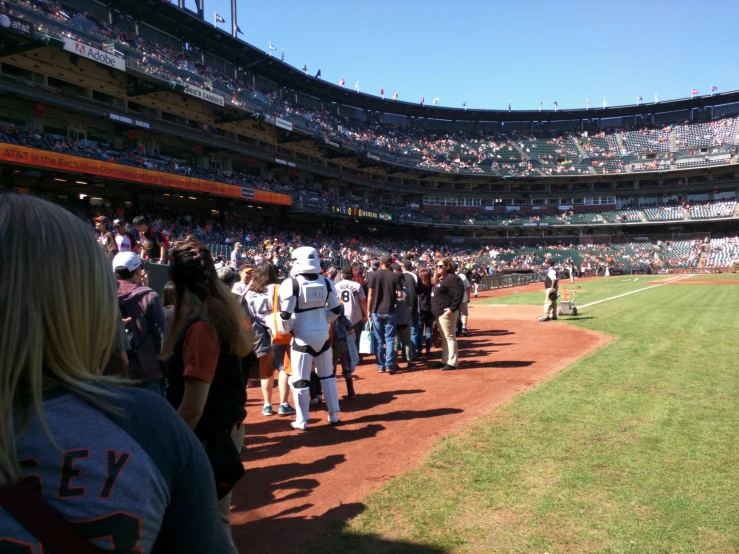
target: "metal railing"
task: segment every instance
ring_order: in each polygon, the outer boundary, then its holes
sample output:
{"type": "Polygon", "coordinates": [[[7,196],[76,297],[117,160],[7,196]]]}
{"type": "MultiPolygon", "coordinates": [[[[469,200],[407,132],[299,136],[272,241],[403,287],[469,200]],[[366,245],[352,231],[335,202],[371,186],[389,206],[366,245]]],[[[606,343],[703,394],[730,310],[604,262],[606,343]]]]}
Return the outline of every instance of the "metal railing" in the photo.
{"type": "Polygon", "coordinates": [[[490,290],[528,285],[534,283],[543,282],[543,275],[540,273],[528,273],[526,274],[513,274],[493,276],[486,276],[482,277],[480,285],[480,290],[490,290]]]}

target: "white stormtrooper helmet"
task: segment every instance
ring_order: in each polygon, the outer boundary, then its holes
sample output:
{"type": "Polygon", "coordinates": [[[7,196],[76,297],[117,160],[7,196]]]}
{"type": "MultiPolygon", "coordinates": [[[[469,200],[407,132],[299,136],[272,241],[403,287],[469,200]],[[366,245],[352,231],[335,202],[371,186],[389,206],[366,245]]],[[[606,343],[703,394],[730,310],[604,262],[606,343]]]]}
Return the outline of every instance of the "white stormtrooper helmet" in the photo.
{"type": "Polygon", "coordinates": [[[320,274],[322,271],[318,253],[316,249],[311,247],[301,247],[296,249],[292,253],[292,258],[293,267],[291,273],[300,274],[320,274]]]}

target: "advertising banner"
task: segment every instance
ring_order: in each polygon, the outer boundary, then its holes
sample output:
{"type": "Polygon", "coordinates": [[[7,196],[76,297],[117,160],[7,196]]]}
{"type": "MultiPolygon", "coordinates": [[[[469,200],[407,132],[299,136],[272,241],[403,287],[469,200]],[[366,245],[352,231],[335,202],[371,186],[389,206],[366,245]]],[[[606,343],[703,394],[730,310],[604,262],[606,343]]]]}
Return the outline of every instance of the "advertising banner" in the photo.
{"type": "Polygon", "coordinates": [[[185,83],[185,93],[191,96],[216,104],[220,106],[224,106],[225,102],[224,97],[220,95],[207,90],[196,87],[188,83],[185,83]]]}
{"type": "Polygon", "coordinates": [[[101,64],[113,69],[126,72],[126,63],[125,59],[101,50],[97,49],[76,41],[68,37],[64,37],[64,50],[101,64]]]}
{"type": "Polygon", "coordinates": [[[206,193],[235,198],[253,199],[260,202],[289,206],[293,203],[290,195],[269,192],[212,181],[117,164],[15,145],[1,144],[0,149],[0,161],[50,169],[95,175],[113,179],[200,193],[206,193]]]}
{"type": "Polygon", "coordinates": [[[392,214],[384,212],[379,212],[344,206],[336,206],[332,206],[332,212],[334,213],[351,217],[366,218],[385,221],[392,222],[392,214]]]}
{"type": "Polygon", "coordinates": [[[280,118],[279,117],[275,117],[275,125],[279,128],[285,129],[286,130],[291,131],[293,130],[293,126],[291,122],[280,118]]]}
{"type": "Polygon", "coordinates": [[[30,23],[3,13],[4,14],[0,14],[0,28],[11,29],[14,33],[27,38],[31,38],[33,35],[33,27],[30,23]]]}

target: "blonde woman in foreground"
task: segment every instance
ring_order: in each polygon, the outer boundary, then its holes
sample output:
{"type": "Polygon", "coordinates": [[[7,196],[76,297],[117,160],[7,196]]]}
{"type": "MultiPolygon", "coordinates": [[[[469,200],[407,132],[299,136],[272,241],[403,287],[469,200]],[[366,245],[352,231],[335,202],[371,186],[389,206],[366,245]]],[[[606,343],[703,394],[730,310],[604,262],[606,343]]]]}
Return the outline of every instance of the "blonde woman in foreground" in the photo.
{"type": "Polygon", "coordinates": [[[126,387],[120,379],[101,376],[113,343],[117,312],[116,282],[109,261],[84,224],[62,208],[42,200],[12,193],[0,193],[0,456],[0,542],[33,551],[91,553],[96,552],[129,552],[226,553],[231,550],[219,521],[213,474],[202,446],[166,400],[140,388],[126,387]]]}

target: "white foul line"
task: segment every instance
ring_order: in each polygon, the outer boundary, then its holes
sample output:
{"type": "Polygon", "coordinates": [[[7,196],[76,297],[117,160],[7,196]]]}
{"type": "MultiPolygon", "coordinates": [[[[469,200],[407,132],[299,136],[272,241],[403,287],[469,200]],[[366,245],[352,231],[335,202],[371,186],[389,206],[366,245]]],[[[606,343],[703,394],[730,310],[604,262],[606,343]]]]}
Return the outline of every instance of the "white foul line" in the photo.
{"type": "Polygon", "coordinates": [[[587,304],[581,306],[577,306],[578,309],[582,309],[588,307],[605,302],[611,300],[616,299],[640,292],[676,282],[690,278],[696,276],[692,274],[688,274],[687,276],[682,277],[673,279],[665,282],[640,289],[622,294],[612,297],[600,300],[587,304]]]}

